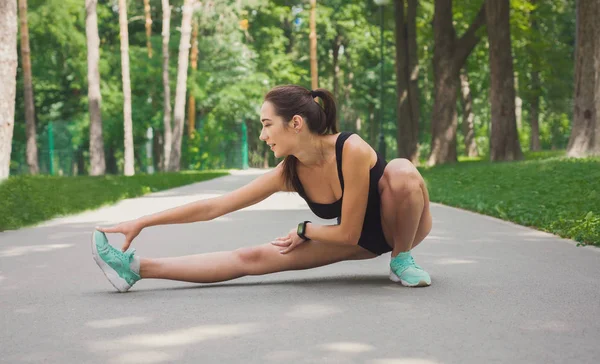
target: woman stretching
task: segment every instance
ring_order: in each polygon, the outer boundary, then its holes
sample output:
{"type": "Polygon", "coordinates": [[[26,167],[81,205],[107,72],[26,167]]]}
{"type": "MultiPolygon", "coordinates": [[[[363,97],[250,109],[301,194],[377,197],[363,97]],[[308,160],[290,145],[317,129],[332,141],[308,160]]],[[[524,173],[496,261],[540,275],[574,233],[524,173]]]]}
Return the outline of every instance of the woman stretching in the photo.
{"type": "Polygon", "coordinates": [[[388,162],[356,134],[337,131],[335,102],[330,92],[324,89],[308,90],[302,87],[289,85],[274,88],[265,97],[260,116],[262,127],[260,139],[269,145],[276,158],[286,157],[276,168],[234,191],[219,197],[198,201],[106,228],[97,228],[92,237],[92,251],[95,260],[116,289],[124,293],[139,279],[156,278],[202,283],[221,282],[245,276],[312,268],[347,260],[370,259],[391,251],[390,279],[405,286],[427,286],[431,284],[430,275],[414,262],[411,252],[430,232],[432,225],[428,193],[422,177],[410,161],[401,158],[388,162]],[[129,246],[143,228],[156,225],[208,221],[259,202],[279,191],[297,192],[317,216],[326,219],[337,218],[338,225],[319,225],[307,221],[301,222],[287,236],[278,238],[271,243],[229,251],[159,259],[139,258],[129,246]],[[125,235],[125,242],[120,252],[109,244],[104,233],[121,233],[125,235]],[[321,98],[323,106],[316,102],[315,98],[321,98]]]}

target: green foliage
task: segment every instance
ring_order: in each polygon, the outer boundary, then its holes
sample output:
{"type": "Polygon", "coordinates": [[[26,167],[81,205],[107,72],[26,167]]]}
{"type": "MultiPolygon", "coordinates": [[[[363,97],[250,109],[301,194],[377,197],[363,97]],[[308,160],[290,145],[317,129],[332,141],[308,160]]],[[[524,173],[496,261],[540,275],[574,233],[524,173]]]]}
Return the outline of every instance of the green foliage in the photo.
{"type": "Polygon", "coordinates": [[[91,177],[86,176],[76,177],[26,176],[11,177],[0,185],[0,200],[4,202],[0,206],[0,231],[15,229],[40,222],[54,217],[83,211],[104,205],[111,204],[122,199],[140,196],[145,194],[227,175],[227,172],[212,171],[206,172],[171,173],[148,175],[91,177]]]}
{"type": "Polygon", "coordinates": [[[461,163],[451,166],[440,166],[421,170],[427,182],[431,200],[448,205],[460,207],[532,227],[578,241],[584,244],[600,244],[600,158],[574,159],[559,157],[540,159],[545,156],[538,153],[531,156],[533,159],[520,162],[500,163],[483,162],[461,163]]]}
{"type": "MultiPolygon", "coordinates": [[[[194,16],[199,22],[198,70],[189,72],[187,93],[196,99],[197,138],[184,140],[183,167],[202,168],[223,165],[222,148],[231,149],[239,137],[241,121],[248,124],[251,155],[255,165],[263,165],[264,152],[258,139],[259,128],[249,126],[257,122],[262,97],[272,86],[291,83],[310,87],[309,30],[309,2],[297,0],[227,0],[201,3],[194,16]],[[240,29],[240,20],[248,20],[248,30],[240,29]]],[[[317,21],[319,84],[332,90],[337,83],[340,129],[354,131],[374,145],[382,121],[388,149],[387,160],[396,156],[396,108],[394,14],[392,1],[384,9],[384,61],[380,62],[380,31],[379,8],[373,1],[351,0],[318,1],[317,21]],[[380,71],[384,72],[384,99],[381,113],[380,71]],[[333,48],[339,44],[337,71],[334,65],[333,48]]],[[[572,110],[575,4],[568,0],[537,1],[535,6],[528,0],[511,0],[511,35],[518,95],[523,101],[522,126],[519,131],[522,146],[526,149],[530,136],[530,105],[535,97],[540,97],[540,136],[543,149],[563,149],[568,140],[572,110]],[[534,73],[540,77],[539,88],[531,81],[534,73]]],[[[43,133],[49,121],[69,123],[64,137],[70,139],[72,152],[87,157],[89,146],[89,121],[87,95],[87,56],[85,26],[85,9],[81,0],[29,0],[28,14],[38,138],[41,149],[44,142],[43,133]]],[[[162,45],[162,13],[160,1],[151,3],[153,58],[147,56],[143,1],[128,1],[130,70],[131,75],[134,142],[136,146],[136,169],[140,172],[147,127],[155,129],[155,167],[158,162],[163,124],[162,45]]],[[[108,172],[120,174],[123,154],[123,106],[118,11],[115,0],[100,0],[97,7],[100,42],[100,62],[103,132],[108,172]]],[[[434,3],[418,2],[417,27],[419,58],[419,135],[421,158],[429,154],[432,106],[434,102],[432,64],[434,3]]],[[[488,43],[485,28],[478,32],[482,39],[467,60],[475,118],[475,133],[480,154],[488,154],[490,122],[488,43]]],[[[19,69],[12,172],[24,172],[25,139],[22,68],[19,69]]],[[[175,0],[172,4],[169,74],[173,107],[175,92],[180,34],[182,0],[175,0]]],[[[456,2],[453,9],[454,22],[458,38],[463,35],[483,1],[456,2]]],[[[459,127],[458,153],[465,153],[459,127]]],[[[84,162],[79,172],[86,173],[88,162],[84,162]]]]}

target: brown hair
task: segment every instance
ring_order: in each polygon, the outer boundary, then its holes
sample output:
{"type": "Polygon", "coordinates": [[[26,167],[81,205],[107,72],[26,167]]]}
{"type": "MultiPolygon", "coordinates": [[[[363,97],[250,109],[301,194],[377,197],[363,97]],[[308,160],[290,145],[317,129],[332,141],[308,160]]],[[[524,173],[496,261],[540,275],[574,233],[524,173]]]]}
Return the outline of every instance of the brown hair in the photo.
{"type": "MultiPolygon", "coordinates": [[[[320,135],[334,134],[338,132],[337,128],[336,111],[336,105],[334,97],[328,90],[321,88],[311,91],[301,86],[289,85],[275,87],[269,91],[265,97],[264,101],[270,102],[274,107],[276,114],[282,117],[287,121],[291,120],[295,114],[302,116],[311,132],[320,135]],[[322,102],[322,106],[314,100],[318,97],[322,102]]],[[[298,181],[296,169],[297,162],[297,158],[291,155],[285,157],[283,164],[283,175],[286,186],[294,191],[299,191],[298,181]]],[[[287,127],[287,123],[284,123],[284,127],[287,127]]]]}

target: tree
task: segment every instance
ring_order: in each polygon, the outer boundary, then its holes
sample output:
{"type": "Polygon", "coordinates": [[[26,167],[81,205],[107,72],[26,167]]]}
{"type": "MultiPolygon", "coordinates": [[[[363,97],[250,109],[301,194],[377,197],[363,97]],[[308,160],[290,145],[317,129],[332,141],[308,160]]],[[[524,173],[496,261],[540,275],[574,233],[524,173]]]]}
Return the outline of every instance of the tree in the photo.
{"type": "Polygon", "coordinates": [[[492,111],[490,145],[490,157],[492,161],[503,160],[515,160],[522,159],[522,152],[519,143],[515,110],[515,91],[512,52],[509,22],[509,0],[486,1],[486,15],[489,44],[490,75],[491,81],[491,107],[492,111]]]}
{"type": "Polygon", "coordinates": [[[106,169],[102,128],[101,107],[100,77],[99,68],[99,46],[100,42],[98,33],[97,10],[97,0],[86,0],[86,27],[87,49],[87,58],[88,70],[87,74],[88,84],[88,106],[90,118],[90,143],[89,147],[90,155],[90,175],[95,176],[104,174],[106,169]]]}
{"type": "Polygon", "coordinates": [[[475,139],[474,123],[473,102],[469,82],[468,74],[465,67],[463,67],[460,72],[461,92],[461,99],[463,115],[463,120],[462,120],[464,140],[465,150],[465,154],[469,157],[475,157],[478,155],[476,142],[475,139]]]}
{"type": "Polygon", "coordinates": [[[600,28],[597,23],[600,12],[600,6],[596,0],[578,0],[577,5],[577,12],[575,66],[575,83],[574,104],[572,128],[567,150],[568,157],[583,157],[591,155],[600,155],[600,122],[599,118],[600,102],[600,57],[598,53],[600,49],[600,28]]]}
{"type": "Polygon", "coordinates": [[[27,162],[30,173],[34,175],[39,173],[36,131],[35,113],[33,91],[29,36],[27,17],[27,0],[19,0],[19,13],[21,36],[21,52],[23,73],[24,87],[25,116],[26,122],[27,148],[27,162]]]}
{"type": "Polygon", "coordinates": [[[0,39],[3,39],[0,43],[0,181],[8,178],[9,174],[10,160],[14,122],[16,87],[16,75],[18,59],[17,54],[17,4],[16,0],[0,0],[0,39]]]}
{"type": "MultiPolygon", "coordinates": [[[[530,142],[530,151],[537,151],[541,150],[539,126],[540,104],[541,88],[539,71],[540,67],[539,56],[535,50],[531,45],[533,42],[528,43],[529,53],[532,57],[531,84],[531,91],[529,111],[529,116],[531,129],[530,142]]],[[[539,27],[537,19],[538,13],[534,8],[531,14],[531,29],[533,30],[533,34],[537,36],[539,32],[539,27]]],[[[531,3],[535,5],[538,0],[531,0],[531,3]]]]}
{"type": "Polygon", "coordinates": [[[310,41],[310,48],[311,82],[311,86],[313,90],[319,88],[318,75],[317,52],[317,44],[316,21],[316,0],[310,0],[310,8],[311,6],[310,15],[310,33],[309,37],[310,41]]]}
{"type": "MultiPolygon", "coordinates": [[[[193,26],[192,39],[191,41],[192,45],[190,57],[191,69],[191,74],[193,78],[197,69],[198,61],[198,19],[194,17],[193,26]]],[[[195,129],[196,109],[195,100],[195,96],[191,93],[189,94],[188,109],[188,137],[191,138],[193,133],[195,129]]]]}
{"type": "Polygon", "coordinates": [[[169,170],[169,163],[172,145],[172,131],[171,114],[172,110],[171,105],[169,73],[169,50],[170,28],[170,22],[171,12],[169,0],[162,0],[162,55],[163,61],[162,70],[163,90],[164,88],[163,109],[164,139],[164,150],[162,170],[165,171],[169,170]]]}
{"type": "Polygon", "coordinates": [[[188,69],[191,32],[191,23],[194,4],[195,0],[185,0],[183,7],[180,44],[179,49],[176,93],[175,102],[173,139],[169,165],[169,171],[180,171],[181,148],[184,125],[187,75],[188,69]]]}
{"type": "Polygon", "coordinates": [[[152,27],[151,9],[150,5],[149,0],[144,0],[145,25],[146,33],[146,38],[148,54],[148,57],[151,58],[153,54],[151,41],[152,27]]]}
{"type": "Polygon", "coordinates": [[[418,138],[419,116],[418,93],[418,71],[419,73],[416,34],[416,14],[417,0],[408,0],[407,14],[405,19],[405,0],[395,0],[395,18],[396,60],[397,112],[397,143],[398,157],[410,159],[415,165],[418,161],[418,138]]]}
{"type": "Polygon", "coordinates": [[[433,60],[434,82],[434,103],[431,117],[432,133],[431,151],[427,165],[432,165],[456,161],[456,132],[457,128],[456,107],[456,101],[459,84],[459,72],[471,52],[478,42],[479,38],[476,32],[485,22],[485,0],[476,17],[461,38],[457,38],[453,23],[452,0],[436,0],[433,24],[434,32],[434,53],[433,60]]]}
{"type": "Polygon", "coordinates": [[[129,56],[129,46],[127,8],[126,0],[119,0],[119,16],[120,34],[121,56],[122,81],[123,87],[123,96],[124,102],[123,106],[124,128],[124,175],[129,176],[134,175],[134,156],[133,133],[131,110],[131,86],[130,79],[129,56]]]}

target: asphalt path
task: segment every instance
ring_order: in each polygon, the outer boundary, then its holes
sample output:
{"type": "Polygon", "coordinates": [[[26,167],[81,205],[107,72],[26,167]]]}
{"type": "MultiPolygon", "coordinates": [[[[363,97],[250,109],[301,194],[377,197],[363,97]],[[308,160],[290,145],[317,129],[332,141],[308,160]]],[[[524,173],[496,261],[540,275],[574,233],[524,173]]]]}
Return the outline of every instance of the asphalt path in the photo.
{"type": "MultiPolygon", "coordinates": [[[[390,254],[372,260],[344,262],[316,269],[250,277],[212,285],[143,279],[124,295],[116,292],[92,259],[89,240],[94,226],[112,224],[192,201],[222,195],[251,181],[262,171],[251,170],[204,182],[123,201],[115,205],[49,221],[36,227],[0,233],[0,362],[93,363],[348,363],[396,364],[413,363],[600,363],[600,248],[576,246],[575,242],[538,231],[458,209],[432,204],[433,231],[413,253],[417,262],[431,274],[433,284],[426,288],[405,288],[388,280],[390,254]]],[[[301,220],[332,223],[315,217],[297,195],[281,192],[254,206],[208,222],[146,228],[133,243],[140,257],[165,257],[228,250],[265,243],[288,232],[301,220]]],[[[120,247],[122,236],[110,234],[110,243],[120,247]]]]}

